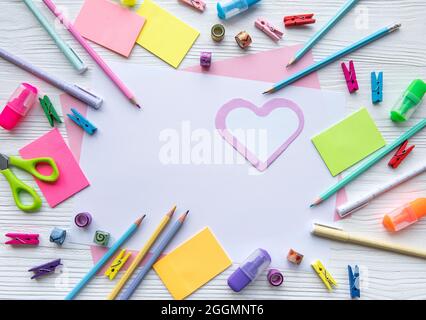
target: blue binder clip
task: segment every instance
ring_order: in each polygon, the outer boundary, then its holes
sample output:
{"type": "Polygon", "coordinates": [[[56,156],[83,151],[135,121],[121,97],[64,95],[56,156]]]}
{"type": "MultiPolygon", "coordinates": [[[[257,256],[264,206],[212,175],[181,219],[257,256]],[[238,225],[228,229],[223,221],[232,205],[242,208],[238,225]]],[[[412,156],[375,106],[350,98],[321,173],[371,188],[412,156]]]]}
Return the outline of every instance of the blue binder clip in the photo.
{"type": "Polygon", "coordinates": [[[73,114],[67,114],[68,117],[79,126],[85,130],[89,135],[93,135],[96,131],[98,129],[85,118],[76,110],[73,107],[71,110],[73,114]]]}
{"type": "Polygon", "coordinates": [[[360,298],[360,277],[359,268],[356,264],[353,271],[352,268],[349,264],[348,266],[349,282],[351,299],[352,298],[360,298]]]}
{"type": "Polygon", "coordinates": [[[383,72],[379,72],[378,77],[375,72],[371,72],[371,80],[372,100],[373,104],[376,104],[383,101],[383,72]]]}

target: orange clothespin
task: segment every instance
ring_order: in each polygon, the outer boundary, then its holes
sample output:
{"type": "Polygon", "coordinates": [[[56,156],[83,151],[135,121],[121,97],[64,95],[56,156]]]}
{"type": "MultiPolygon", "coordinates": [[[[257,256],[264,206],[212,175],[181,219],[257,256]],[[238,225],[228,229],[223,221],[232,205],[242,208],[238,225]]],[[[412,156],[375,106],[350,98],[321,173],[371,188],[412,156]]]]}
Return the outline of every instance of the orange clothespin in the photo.
{"type": "Polygon", "coordinates": [[[290,27],[303,25],[308,24],[312,24],[316,22],[316,20],[312,18],[315,15],[313,14],[301,14],[299,15],[289,16],[285,16],[284,19],[284,23],[286,27],[290,27]]]}
{"type": "Polygon", "coordinates": [[[398,167],[402,162],[412,151],[415,147],[415,145],[410,146],[407,150],[408,140],[406,140],[399,148],[396,153],[392,158],[388,164],[390,166],[394,169],[398,168],[398,167]]]}
{"type": "Polygon", "coordinates": [[[274,27],[274,26],[264,19],[262,18],[258,18],[255,22],[255,26],[262,31],[268,36],[275,41],[277,41],[281,39],[284,34],[279,30],[274,27]]]}

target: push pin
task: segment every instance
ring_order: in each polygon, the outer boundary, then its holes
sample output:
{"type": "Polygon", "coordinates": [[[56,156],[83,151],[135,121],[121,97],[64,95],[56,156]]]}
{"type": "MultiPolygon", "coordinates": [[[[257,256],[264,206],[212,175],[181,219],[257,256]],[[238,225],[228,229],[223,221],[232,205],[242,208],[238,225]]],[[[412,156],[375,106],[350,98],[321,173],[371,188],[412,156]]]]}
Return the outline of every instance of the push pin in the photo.
{"type": "Polygon", "coordinates": [[[66,230],[58,228],[54,228],[51,233],[50,236],[50,242],[57,243],[55,244],[61,245],[64,243],[66,236],[66,230]]]}
{"type": "Polygon", "coordinates": [[[208,69],[211,66],[212,54],[211,52],[201,52],[200,59],[200,63],[201,67],[208,69]]]}
{"type": "Polygon", "coordinates": [[[101,246],[107,246],[110,238],[110,234],[107,232],[102,231],[98,230],[99,231],[96,231],[94,238],[94,243],[101,246]]]}
{"type": "Polygon", "coordinates": [[[252,41],[252,39],[250,35],[245,31],[240,31],[235,37],[235,39],[240,48],[245,49],[251,45],[252,41]]]}

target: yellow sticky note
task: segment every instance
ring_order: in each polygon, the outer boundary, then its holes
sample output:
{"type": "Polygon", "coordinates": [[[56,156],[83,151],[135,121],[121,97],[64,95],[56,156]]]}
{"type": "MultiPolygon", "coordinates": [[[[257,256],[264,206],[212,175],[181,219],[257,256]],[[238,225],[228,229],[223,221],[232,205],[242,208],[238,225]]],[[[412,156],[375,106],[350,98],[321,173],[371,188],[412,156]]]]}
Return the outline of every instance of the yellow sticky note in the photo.
{"type": "Polygon", "coordinates": [[[368,156],[379,149],[383,147],[386,143],[366,108],[363,108],[352,114],[342,121],[314,137],[312,141],[333,176],[335,176],[368,156]]]}
{"type": "Polygon", "coordinates": [[[185,242],[173,251],[155,263],[153,267],[173,297],[178,300],[182,300],[229,267],[232,264],[231,261],[209,228],[205,228],[193,237],[185,242]]]}
{"type": "Polygon", "coordinates": [[[138,44],[174,67],[177,68],[199,35],[199,32],[160,7],[150,0],[144,0],[137,13],[145,18],[146,22],[137,40],[138,44]]]}

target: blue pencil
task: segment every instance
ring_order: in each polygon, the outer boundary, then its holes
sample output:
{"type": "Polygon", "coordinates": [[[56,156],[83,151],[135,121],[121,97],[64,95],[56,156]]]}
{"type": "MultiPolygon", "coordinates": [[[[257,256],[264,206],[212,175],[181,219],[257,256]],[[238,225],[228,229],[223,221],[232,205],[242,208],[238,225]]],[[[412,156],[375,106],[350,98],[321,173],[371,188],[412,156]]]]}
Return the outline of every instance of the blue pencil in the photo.
{"type": "Polygon", "coordinates": [[[347,55],[365,46],[370,43],[383,37],[397,30],[401,27],[401,24],[397,24],[387,27],[381,29],[369,36],[349,46],[318,62],[296,73],[288,78],[281,81],[277,83],[270,89],[264,92],[264,94],[267,94],[275,92],[289,85],[306,76],[347,55]]]}
{"type": "Polygon", "coordinates": [[[319,41],[328,31],[332,29],[334,25],[356,5],[359,0],[349,0],[336,14],[333,18],[328,21],[305,45],[305,46],[298,51],[294,57],[287,65],[288,66],[292,65],[299,60],[319,41]]]}
{"type": "Polygon", "coordinates": [[[136,276],[130,283],[129,285],[118,298],[118,300],[128,300],[132,295],[158,258],[180,229],[184,222],[189,212],[188,210],[186,213],[181,216],[167,232],[161,240],[157,247],[154,250],[150,258],[136,276]]]}
{"type": "Polygon", "coordinates": [[[102,267],[115,253],[122,245],[126,241],[133,235],[140,225],[142,221],[145,217],[145,214],[144,216],[135,221],[131,226],[114,244],[106,253],[86,275],[73,289],[65,298],[65,300],[72,300],[83,288],[97,273],[102,267]]]}

